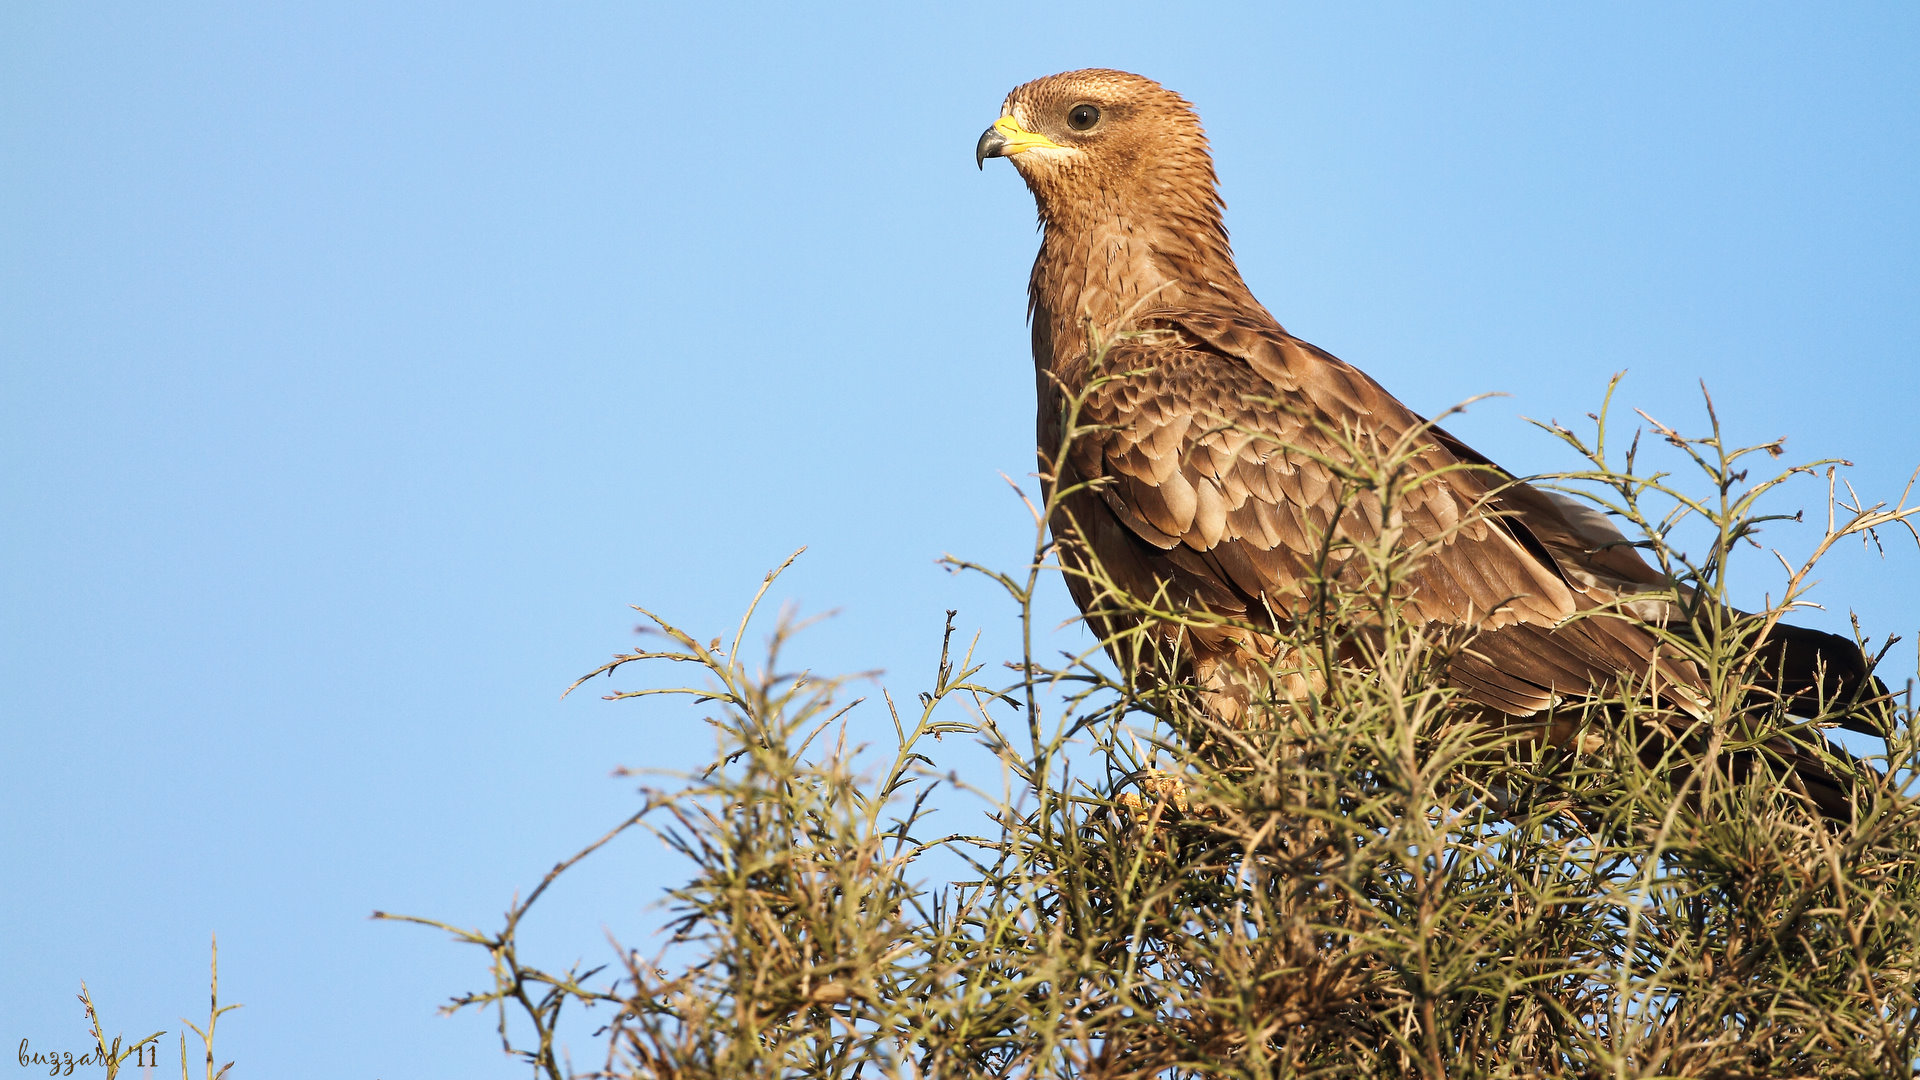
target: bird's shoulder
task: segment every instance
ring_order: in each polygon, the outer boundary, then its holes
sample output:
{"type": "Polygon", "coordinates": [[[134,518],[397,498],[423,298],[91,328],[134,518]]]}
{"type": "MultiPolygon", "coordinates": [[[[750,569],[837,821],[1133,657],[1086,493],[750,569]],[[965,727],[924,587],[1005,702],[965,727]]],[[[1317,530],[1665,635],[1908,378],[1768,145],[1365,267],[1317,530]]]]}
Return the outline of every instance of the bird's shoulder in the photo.
{"type": "Polygon", "coordinates": [[[1580,542],[1544,542],[1521,517],[1540,516],[1542,529],[1560,541],[1561,515],[1504,471],[1394,398],[1363,372],[1255,314],[1167,308],[1145,314],[1093,357],[1067,459],[1077,479],[1094,483],[1103,502],[1136,536],[1163,550],[1190,549],[1206,553],[1246,594],[1275,596],[1338,536],[1359,542],[1390,535],[1428,552],[1415,576],[1427,580],[1423,605],[1489,613],[1519,603],[1511,615],[1534,620],[1556,619],[1572,611],[1572,598],[1557,566],[1580,542]]]}
{"type": "MultiPolygon", "coordinates": [[[[1323,349],[1288,333],[1262,309],[1247,311],[1183,307],[1148,311],[1090,355],[1079,389],[1081,421],[1094,436],[1092,442],[1128,454],[1135,447],[1162,473],[1200,448],[1208,451],[1215,465],[1226,466],[1225,451],[1251,465],[1292,467],[1318,459],[1321,469],[1366,452],[1401,457],[1439,479],[1442,488],[1473,502],[1512,478],[1399,401],[1366,374],[1323,349]]],[[[1317,490],[1306,502],[1317,502],[1325,493],[1317,490]]]]}

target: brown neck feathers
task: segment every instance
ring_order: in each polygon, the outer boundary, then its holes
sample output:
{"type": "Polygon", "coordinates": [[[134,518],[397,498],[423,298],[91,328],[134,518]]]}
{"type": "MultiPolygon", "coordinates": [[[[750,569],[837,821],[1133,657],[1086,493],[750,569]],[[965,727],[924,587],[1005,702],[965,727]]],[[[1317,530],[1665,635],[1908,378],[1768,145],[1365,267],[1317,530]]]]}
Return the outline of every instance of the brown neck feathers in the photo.
{"type": "Polygon", "coordinates": [[[1131,169],[1078,168],[1029,177],[1045,231],[1030,283],[1030,316],[1035,321],[1036,361],[1056,369],[1086,354],[1089,328],[1100,340],[1109,339],[1143,314],[1162,308],[1232,306],[1259,309],[1234,264],[1210,158],[1196,129],[1192,147],[1177,144],[1161,155],[1141,154],[1131,169]]]}

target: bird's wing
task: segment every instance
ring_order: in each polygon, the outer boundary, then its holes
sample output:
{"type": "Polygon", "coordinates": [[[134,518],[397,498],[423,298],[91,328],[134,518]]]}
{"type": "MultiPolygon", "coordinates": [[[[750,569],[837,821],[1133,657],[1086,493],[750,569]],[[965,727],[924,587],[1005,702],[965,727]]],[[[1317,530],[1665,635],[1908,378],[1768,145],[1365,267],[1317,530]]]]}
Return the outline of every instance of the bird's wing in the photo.
{"type": "MultiPolygon", "coordinates": [[[[1408,613],[1428,623],[1475,628],[1480,634],[1449,674],[1478,700],[1513,715],[1534,713],[1564,694],[1584,694],[1624,677],[1645,678],[1656,644],[1644,629],[1614,617],[1571,618],[1604,604],[1593,583],[1563,572],[1548,544],[1527,526],[1528,498],[1502,503],[1511,479],[1417,416],[1357,369],[1269,324],[1233,315],[1183,311],[1158,313],[1140,321],[1144,330],[1109,347],[1084,399],[1068,463],[1079,479],[1095,481],[1104,506],[1139,540],[1164,553],[1163,573],[1202,580],[1181,583],[1193,595],[1237,597],[1240,612],[1289,611],[1331,537],[1363,545],[1385,538],[1419,554],[1404,584],[1408,613]],[[1401,449],[1410,479],[1399,499],[1384,511],[1376,493],[1341,480],[1338,471],[1358,444],[1401,449]]],[[[1659,661],[1667,684],[1691,682],[1683,667],[1659,661]]],[[[1563,516],[1542,518],[1543,531],[1572,530],[1563,516]]]]}

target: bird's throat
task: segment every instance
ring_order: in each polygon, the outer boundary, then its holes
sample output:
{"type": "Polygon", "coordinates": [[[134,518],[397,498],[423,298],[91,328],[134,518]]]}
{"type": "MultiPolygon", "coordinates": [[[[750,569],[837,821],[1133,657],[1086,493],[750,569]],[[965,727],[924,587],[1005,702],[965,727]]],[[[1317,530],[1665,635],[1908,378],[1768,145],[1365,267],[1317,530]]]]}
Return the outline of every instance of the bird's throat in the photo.
{"type": "Polygon", "coordinates": [[[1036,364],[1063,376],[1099,345],[1132,328],[1142,316],[1163,309],[1214,308],[1222,304],[1258,306],[1236,268],[1217,209],[1208,205],[1206,212],[1143,215],[1112,212],[1071,220],[1047,219],[1030,282],[1031,317],[1034,321],[1036,364]]]}

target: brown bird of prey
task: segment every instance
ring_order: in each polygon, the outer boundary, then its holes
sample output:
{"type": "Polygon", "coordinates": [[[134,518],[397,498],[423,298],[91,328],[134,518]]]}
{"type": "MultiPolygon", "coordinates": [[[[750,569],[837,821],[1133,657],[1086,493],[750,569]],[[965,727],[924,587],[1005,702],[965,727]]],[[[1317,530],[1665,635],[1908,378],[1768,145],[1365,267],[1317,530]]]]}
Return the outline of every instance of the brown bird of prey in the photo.
{"type": "MultiPolygon", "coordinates": [[[[1578,615],[1624,609],[1659,622],[1674,609],[1650,599],[1636,609],[1631,597],[1670,587],[1601,514],[1518,481],[1393,397],[1365,373],[1289,333],[1252,294],[1234,264],[1206,136],[1190,103],[1150,79],[1114,70],[1079,70],[1038,79],[1014,89],[976,147],[976,159],[1007,157],[1032,191],[1044,231],[1028,286],[1042,472],[1065,497],[1051,520],[1077,604],[1104,630],[1091,585],[1073,569],[1090,553],[1123,590],[1252,624],[1277,621],[1298,601],[1315,552],[1330,534],[1369,541],[1382,529],[1378,501],[1353,500],[1343,509],[1331,461],[1348,453],[1332,432],[1414,447],[1410,466],[1425,479],[1397,507],[1405,543],[1426,547],[1406,580],[1405,615],[1438,632],[1473,629],[1471,644],[1448,661],[1445,679],[1490,715],[1524,723],[1564,703],[1649,685],[1670,704],[1691,712],[1702,701],[1699,672],[1636,619],[1578,615]],[[1062,444],[1064,403],[1084,395],[1067,460],[1050,460],[1062,444]]],[[[1852,640],[1781,625],[1768,641],[1779,685],[1806,704],[1867,691],[1871,667],[1852,640]]],[[[1190,629],[1182,633],[1192,675],[1219,712],[1244,707],[1254,634],[1190,629]]],[[[1783,748],[1817,802],[1834,813],[1845,804],[1814,757],[1790,745],[1783,748]]]]}

